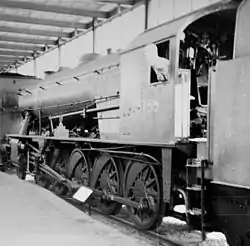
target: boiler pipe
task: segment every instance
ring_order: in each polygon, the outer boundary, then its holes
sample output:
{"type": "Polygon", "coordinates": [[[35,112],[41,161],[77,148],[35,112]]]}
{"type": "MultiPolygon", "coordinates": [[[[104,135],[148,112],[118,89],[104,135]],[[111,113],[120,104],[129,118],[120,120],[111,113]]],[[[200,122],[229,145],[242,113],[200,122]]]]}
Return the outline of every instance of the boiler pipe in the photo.
{"type": "Polygon", "coordinates": [[[97,112],[101,112],[114,110],[118,110],[119,109],[119,105],[114,105],[116,106],[112,106],[104,108],[99,108],[89,109],[85,111],[88,113],[97,112]]]}
{"type": "MultiPolygon", "coordinates": [[[[112,106],[104,108],[98,108],[90,109],[86,110],[86,113],[98,112],[102,112],[107,111],[115,110],[119,109],[119,105],[114,105],[116,106],[112,106]]],[[[51,116],[50,119],[54,119],[58,118],[63,117],[71,116],[79,114],[84,114],[84,110],[81,110],[73,112],[69,113],[66,113],[61,115],[51,116]]]]}
{"type": "Polygon", "coordinates": [[[85,112],[82,110],[73,112],[69,113],[66,113],[61,115],[51,116],[50,119],[54,119],[58,118],[71,116],[79,114],[83,114],[85,112]]]}

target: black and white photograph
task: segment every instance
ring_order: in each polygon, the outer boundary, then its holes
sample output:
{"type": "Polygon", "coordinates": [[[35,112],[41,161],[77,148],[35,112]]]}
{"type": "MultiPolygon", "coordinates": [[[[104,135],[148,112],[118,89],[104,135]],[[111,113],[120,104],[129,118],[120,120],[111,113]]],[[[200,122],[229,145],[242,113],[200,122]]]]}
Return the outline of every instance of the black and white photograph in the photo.
{"type": "Polygon", "coordinates": [[[250,164],[248,160],[250,141],[250,0],[0,0],[0,246],[193,246],[250,246],[250,164]]]}

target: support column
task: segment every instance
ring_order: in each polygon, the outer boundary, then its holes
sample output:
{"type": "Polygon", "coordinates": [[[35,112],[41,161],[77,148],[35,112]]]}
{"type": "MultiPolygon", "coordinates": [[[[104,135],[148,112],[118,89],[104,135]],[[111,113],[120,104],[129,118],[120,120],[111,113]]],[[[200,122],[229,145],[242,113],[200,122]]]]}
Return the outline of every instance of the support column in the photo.
{"type": "Polygon", "coordinates": [[[93,38],[93,53],[95,53],[96,47],[96,37],[95,28],[96,18],[93,18],[92,23],[93,38]]]}
{"type": "Polygon", "coordinates": [[[118,2],[117,7],[117,14],[120,15],[121,13],[121,6],[118,2]]]}
{"type": "Polygon", "coordinates": [[[149,1],[151,0],[145,0],[145,30],[149,29],[148,28],[148,21],[149,7],[149,1]]]}
{"type": "Polygon", "coordinates": [[[37,74],[37,63],[36,56],[36,52],[34,52],[33,55],[33,63],[34,65],[33,70],[33,74],[36,78],[37,74]]]}
{"type": "Polygon", "coordinates": [[[59,70],[61,66],[62,58],[61,51],[62,53],[61,49],[62,41],[60,37],[58,40],[58,65],[57,63],[58,67],[58,71],[59,70]]]}
{"type": "Polygon", "coordinates": [[[16,62],[15,65],[15,73],[18,73],[18,62],[16,62]]]}

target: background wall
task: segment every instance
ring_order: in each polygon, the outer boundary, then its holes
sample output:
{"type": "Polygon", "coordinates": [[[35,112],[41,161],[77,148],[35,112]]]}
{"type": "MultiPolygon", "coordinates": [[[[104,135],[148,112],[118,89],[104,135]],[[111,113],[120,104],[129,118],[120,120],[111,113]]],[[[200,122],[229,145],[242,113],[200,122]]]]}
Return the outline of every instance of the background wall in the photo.
{"type": "Polygon", "coordinates": [[[149,27],[153,27],[163,23],[174,19],[206,6],[213,4],[213,3],[221,1],[222,0],[153,0],[150,2],[149,9],[149,21],[148,23],[149,27]]]}

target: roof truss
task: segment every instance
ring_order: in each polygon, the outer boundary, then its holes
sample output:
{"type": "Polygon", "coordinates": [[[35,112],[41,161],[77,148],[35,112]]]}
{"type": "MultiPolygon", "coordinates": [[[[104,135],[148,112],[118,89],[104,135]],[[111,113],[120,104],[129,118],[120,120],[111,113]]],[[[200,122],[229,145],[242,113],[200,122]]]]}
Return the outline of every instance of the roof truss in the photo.
{"type": "Polygon", "coordinates": [[[0,55],[6,55],[15,57],[18,56],[31,57],[33,56],[33,52],[23,51],[14,51],[4,50],[0,50],[0,55]]]}
{"type": "MultiPolygon", "coordinates": [[[[21,16],[6,14],[0,14],[0,20],[3,21],[13,22],[20,23],[24,23],[38,25],[53,26],[67,28],[86,29],[90,27],[90,24],[76,22],[62,21],[50,19],[46,19],[21,16]]],[[[1,0],[0,2],[1,4],[1,0]]]]}
{"type": "Polygon", "coordinates": [[[15,57],[4,55],[0,55],[0,61],[6,61],[4,62],[10,61],[14,61],[12,62],[19,61],[24,61],[24,58],[20,57],[15,57]]]}
{"type": "Polygon", "coordinates": [[[89,17],[104,18],[108,18],[109,16],[109,12],[93,10],[88,9],[74,8],[61,6],[48,4],[41,4],[33,2],[24,1],[10,0],[1,0],[0,2],[0,6],[12,8],[25,9],[38,11],[49,12],[72,15],[89,17]]]}
{"type": "Polygon", "coordinates": [[[56,45],[57,43],[56,41],[47,39],[30,38],[18,37],[9,36],[5,35],[0,35],[0,41],[5,41],[21,43],[30,43],[35,44],[52,45],[56,45]]]}
{"type": "Polygon", "coordinates": [[[39,51],[45,51],[45,47],[38,46],[36,45],[29,45],[17,44],[1,43],[0,44],[0,49],[7,49],[22,50],[39,51]]]}
{"type": "Polygon", "coordinates": [[[38,29],[20,28],[5,26],[1,26],[0,24],[0,32],[15,33],[25,34],[30,35],[40,36],[55,37],[60,37],[69,38],[70,36],[71,35],[65,32],[57,31],[44,30],[38,29]]]}
{"type": "Polygon", "coordinates": [[[0,60],[0,66],[4,66],[5,64],[10,65],[11,64],[15,65],[16,61],[6,61],[8,62],[0,60]]]}
{"type": "Polygon", "coordinates": [[[133,5],[139,2],[139,1],[143,1],[141,0],[96,0],[96,2],[111,3],[125,5],[133,5]]]}

